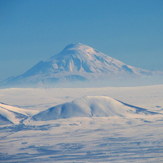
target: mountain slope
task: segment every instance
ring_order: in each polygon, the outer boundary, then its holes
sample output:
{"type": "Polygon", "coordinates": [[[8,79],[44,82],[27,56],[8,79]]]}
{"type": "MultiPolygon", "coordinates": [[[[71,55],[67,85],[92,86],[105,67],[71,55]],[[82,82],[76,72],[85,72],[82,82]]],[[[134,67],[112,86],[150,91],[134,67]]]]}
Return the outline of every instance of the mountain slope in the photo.
{"type": "Polygon", "coordinates": [[[0,124],[10,124],[10,123],[14,124],[18,124],[22,121],[30,116],[31,116],[36,113],[36,111],[23,109],[18,107],[13,106],[1,103],[0,104],[0,124]]]}
{"type": "Polygon", "coordinates": [[[50,120],[60,119],[64,118],[81,117],[110,117],[115,116],[126,117],[134,115],[151,114],[156,114],[158,113],[147,111],[146,109],[137,107],[123,103],[109,97],[105,96],[87,96],[82,98],[81,98],[68,103],[61,104],[48,109],[33,116],[33,119],[38,121],[41,120],[45,121],[50,120]]]}
{"type": "Polygon", "coordinates": [[[46,61],[42,61],[37,64],[23,74],[19,76],[11,78],[6,81],[6,83],[19,84],[27,84],[50,83],[64,81],[82,81],[95,79],[102,78],[110,78],[117,75],[117,76],[122,75],[120,76],[128,75],[130,76],[135,75],[150,74],[150,71],[148,71],[131,66],[126,64],[103,53],[96,50],[89,46],[79,43],[75,44],[71,44],[67,46],[59,53],[53,56],[47,60],[46,61]]]}

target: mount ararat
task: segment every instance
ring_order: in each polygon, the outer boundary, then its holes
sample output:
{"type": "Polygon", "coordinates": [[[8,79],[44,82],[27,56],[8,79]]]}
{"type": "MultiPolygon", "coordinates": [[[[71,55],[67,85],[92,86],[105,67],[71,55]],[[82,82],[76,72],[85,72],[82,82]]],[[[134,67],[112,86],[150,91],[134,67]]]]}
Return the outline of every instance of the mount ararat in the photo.
{"type": "Polygon", "coordinates": [[[79,43],[70,44],[64,48],[61,52],[55,55],[44,61],[39,62],[31,68],[24,73],[18,76],[9,78],[3,82],[4,85],[11,86],[9,85],[16,86],[31,86],[33,85],[38,86],[44,84],[51,84],[64,82],[81,81],[105,80],[109,80],[113,78],[120,77],[131,77],[147,75],[151,75],[153,73],[150,71],[128,65],[101,52],[96,50],[89,46],[79,43]]]}

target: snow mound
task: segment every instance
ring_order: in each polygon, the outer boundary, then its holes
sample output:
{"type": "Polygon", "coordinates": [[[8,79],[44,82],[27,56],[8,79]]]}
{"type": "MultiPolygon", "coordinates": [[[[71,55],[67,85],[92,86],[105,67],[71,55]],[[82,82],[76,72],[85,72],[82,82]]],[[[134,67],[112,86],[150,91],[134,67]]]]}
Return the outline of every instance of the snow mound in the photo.
{"type": "Polygon", "coordinates": [[[22,122],[22,121],[30,116],[31,116],[35,113],[36,113],[35,111],[23,109],[18,107],[12,106],[6,104],[0,103],[0,124],[10,124],[10,123],[14,124],[18,124],[22,122]]]}
{"type": "Polygon", "coordinates": [[[87,96],[79,99],[75,100],[74,101],[58,105],[51,108],[33,116],[33,119],[37,121],[41,120],[43,121],[59,119],[65,118],[78,117],[109,117],[113,116],[128,117],[129,115],[138,114],[156,114],[158,113],[147,111],[146,109],[142,108],[141,108],[120,102],[112,98],[105,96],[87,96]]]}

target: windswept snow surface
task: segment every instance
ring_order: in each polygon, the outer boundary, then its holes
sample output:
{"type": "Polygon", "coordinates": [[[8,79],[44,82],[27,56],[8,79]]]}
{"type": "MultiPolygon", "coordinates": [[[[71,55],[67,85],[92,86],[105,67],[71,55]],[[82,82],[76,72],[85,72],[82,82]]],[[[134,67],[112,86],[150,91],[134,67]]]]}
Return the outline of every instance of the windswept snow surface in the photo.
{"type": "Polygon", "coordinates": [[[34,89],[30,88],[22,89],[18,88],[6,89],[0,89],[0,98],[2,102],[10,104],[11,106],[1,103],[1,114],[9,116],[12,123],[1,123],[0,128],[0,162],[68,162],[70,163],[75,162],[79,163],[88,162],[96,162],[101,163],[105,162],[124,163],[147,163],[152,162],[159,163],[163,163],[163,89],[163,85],[156,85],[158,86],[134,87],[118,87],[96,88],[72,88],[34,89]],[[84,116],[76,116],[78,109],[84,116]],[[59,119],[54,118],[55,112],[55,109],[59,117],[59,119]],[[22,119],[16,115],[20,114],[27,117],[22,119]],[[67,117],[64,115],[70,115],[67,117]]]}

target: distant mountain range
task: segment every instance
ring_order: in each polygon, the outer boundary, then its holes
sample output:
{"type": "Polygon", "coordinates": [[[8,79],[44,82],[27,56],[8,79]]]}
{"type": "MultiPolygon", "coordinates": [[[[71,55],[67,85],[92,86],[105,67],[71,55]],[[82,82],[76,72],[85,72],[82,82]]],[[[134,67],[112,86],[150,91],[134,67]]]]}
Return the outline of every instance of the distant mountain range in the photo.
{"type": "Polygon", "coordinates": [[[122,76],[124,77],[129,76],[133,76],[150,75],[153,73],[150,71],[128,65],[101,52],[96,50],[89,46],[79,43],[74,43],[76,44],[71,44],[67,46],[59,53],[44,61],[41,61],[28,70],[24,73],[18,76],[9,78],[7,80],[3,81],[3,85],[22,86],[26,86],[46,84],[58,83],[63,82],[82,81],[86,81],[104,79],[110,79],[113,77],[122,76]]]}

